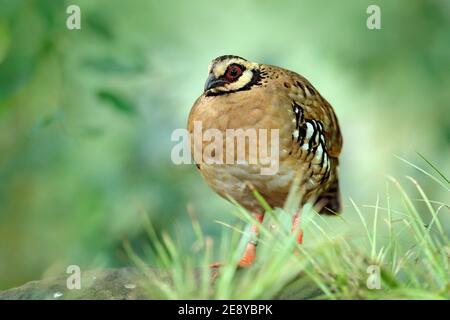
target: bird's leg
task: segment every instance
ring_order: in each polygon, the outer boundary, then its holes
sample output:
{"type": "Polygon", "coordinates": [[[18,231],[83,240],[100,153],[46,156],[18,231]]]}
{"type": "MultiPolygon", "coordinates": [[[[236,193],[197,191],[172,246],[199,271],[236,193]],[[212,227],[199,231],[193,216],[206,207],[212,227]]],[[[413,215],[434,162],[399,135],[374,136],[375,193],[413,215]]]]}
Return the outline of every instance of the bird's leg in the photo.
{"type": "Polygon", "coordinates": [[[296,240],[298,244],[302,244],[303,238],[303,230],[299,227],[300,223],[300,217],[301,213],[300,210],[302,209],[300,209],[293,215],[292,220],[292,233],[296,236],[296,240]]]}
{"type": "Polygon", "coordinates": [[[257,214],[253,214],[254,218],[258,221],[258,223],[251,226],[251,238],[247,245],[242,257],[241,258],[238,264],[239,267],[248,267],[252,265],[256,257],[256,249],[258,241],[259,235],[259,228],[258,224],[259,224],[263,223],[264,214],[259,213],[257,214]]]}
{"type": "MultiPolygon", "coordinates": [[[[256,248],[258,240],[259,234],[259,229],[258,224],[251,225],[250,233],[251,231],[251,238],[247,245],[245,250],[238,264],[238,267],[247,267],[251,266],[255,259],[256,255],[256,248]]],[[[259,225],[263,222],[264,214],[253,214],[254,218],[258,221],[259,225]]],[[[210,269],[217,269],[221,267],[222,263],[216,262],[209,265],[210,269]]]]}

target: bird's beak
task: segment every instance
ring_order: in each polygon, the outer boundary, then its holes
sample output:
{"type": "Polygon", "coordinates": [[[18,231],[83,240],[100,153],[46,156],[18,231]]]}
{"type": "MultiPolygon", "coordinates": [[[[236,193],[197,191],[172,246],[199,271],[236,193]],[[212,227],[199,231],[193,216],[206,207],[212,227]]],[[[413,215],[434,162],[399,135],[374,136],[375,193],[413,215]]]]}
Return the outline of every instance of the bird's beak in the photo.
{"type": "Polygon", "coordinates": [[[205,91],[222,85],[226,82],[220,79],[217,79],[213,73],[210,73],[205,83],[204,90],[205,91]]]}

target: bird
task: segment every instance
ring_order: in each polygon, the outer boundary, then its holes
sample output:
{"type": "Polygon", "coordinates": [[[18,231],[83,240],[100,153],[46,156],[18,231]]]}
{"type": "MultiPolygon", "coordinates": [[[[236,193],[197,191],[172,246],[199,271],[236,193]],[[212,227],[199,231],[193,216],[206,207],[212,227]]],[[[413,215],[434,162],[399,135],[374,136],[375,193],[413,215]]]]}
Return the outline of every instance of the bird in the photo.
{"type": "MultiPolygon", "coordinates": [[[[278,171],[274,174],[261,175],[262,162],[250,163],[246,160],[239,162],[222,161],[222,163],[195,160],[197,168],[208,185],[221,196],[235,201],[253,215],[255,223],[249,226],[252,235],[238,264],[241,267],[249,267],[255,262],[259,225],[263,222],[265,211],[260,202],[254,195],[253,189],[257,191],[272,208],[282,207],[297,175],[301,172],[300,187],[302,205],[310,201],[320,214],[338,215],[341,211],[341,200],[338,175],[339,159],[343,143],[341,132],[337,117],[331,105],[306,78],[295,72],[273,65],[256,63],[235,55],[224,55],[216,58],[209,65],[207,79],[202,93],[195,101],[189,113],[187,127],[191,140],[190,148],[192,154],[206,149],[211,139],[195,139],[195,124],[201,124],[201,133],[212,130],[225,136],[229,130],[245,130],[278,129],[278,142],[275,150],[278,154],[278,171]]],[[[212,157],[224,157],[225,153],[231,151],[225,146],[211,151],[212,157]]],[[[293,232],[298,227],[300,212],[296,212],[292,218],[293,232]]],[[[303,232],[301,228],[296,236],[299,244],[303,242],[303,232]]],[[[245,155],[250,156],[251,150],[245,146],[245,155]]],[[[237,160],[234,154],[232,159],[237,160]]]]}

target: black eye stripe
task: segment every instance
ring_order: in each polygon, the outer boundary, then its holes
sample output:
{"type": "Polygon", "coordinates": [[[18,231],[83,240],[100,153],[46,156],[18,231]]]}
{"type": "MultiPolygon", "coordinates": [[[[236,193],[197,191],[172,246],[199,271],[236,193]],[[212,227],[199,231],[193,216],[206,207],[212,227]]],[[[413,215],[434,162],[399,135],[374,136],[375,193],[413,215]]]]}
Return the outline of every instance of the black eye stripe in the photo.
{"type": "Polygon", "coordinates": [[[208,97],[225,95],[243,91],[251,90],[251,88],[256,86],[260,86],[262,85],[262,81],[265,77],[267,75],[263,75],[261,71],[257,69],[253,69],[252,72],[252,77],[250,81],[244,86],[241,88],[235,90],[225,91],[219,91],[215,92],[211,91],[206,91],[205,95],[208,97]]]}

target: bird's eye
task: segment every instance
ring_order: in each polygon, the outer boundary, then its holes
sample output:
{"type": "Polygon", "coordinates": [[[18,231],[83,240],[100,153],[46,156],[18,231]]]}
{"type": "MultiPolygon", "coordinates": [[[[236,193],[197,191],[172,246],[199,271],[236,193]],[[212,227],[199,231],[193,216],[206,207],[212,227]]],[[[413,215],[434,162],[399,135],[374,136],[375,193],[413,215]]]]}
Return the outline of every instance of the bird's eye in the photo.
{"type": "Polygon", "coordinates": [[[242,68],[237,65],[231,65],[230,68],[229,66],[225,75],[226,78],[230,80],[236,80],[242,73],[242,68]]]}

